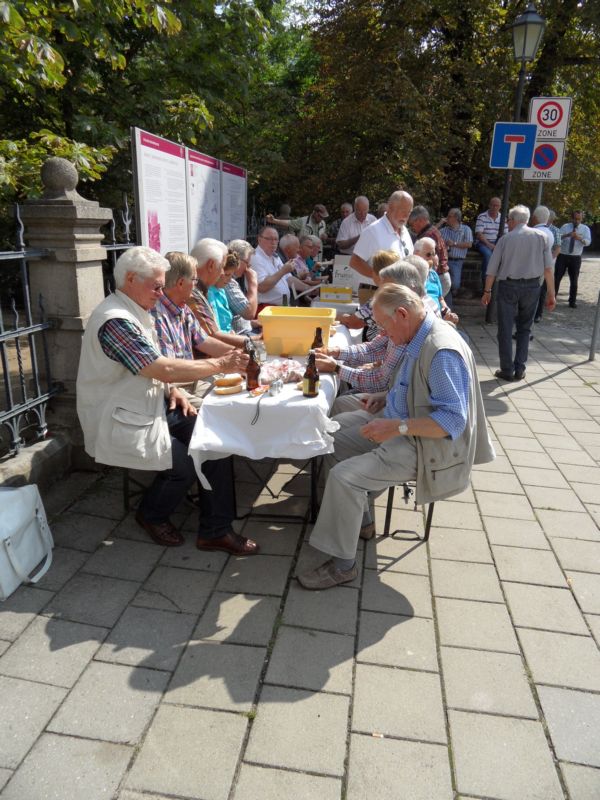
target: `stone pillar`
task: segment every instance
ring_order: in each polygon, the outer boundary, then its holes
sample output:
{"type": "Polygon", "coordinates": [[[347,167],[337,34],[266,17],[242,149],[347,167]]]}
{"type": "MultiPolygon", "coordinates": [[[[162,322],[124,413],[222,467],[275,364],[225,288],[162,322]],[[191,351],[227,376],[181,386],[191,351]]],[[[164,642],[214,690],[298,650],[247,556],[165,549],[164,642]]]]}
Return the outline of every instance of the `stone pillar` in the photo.
{"type": "MultiPolygon", "coordinates": [[[[98,202],[86,200],[77,193],[78,174],[73,164],[63,158],[51,158],[44,163],[41,171],[44,193],[41,199],[26,202],[21,208],[21,215],[25,228],[25,241],[30,248],[49,250],[47,257],[28,261],[32,310],[35,320],[39,321],[40,314],[38,300],[41,293],[47,318],[54,322],[54,327],[47,331],[52,379],[63,385],[64,391],[52,399],[47,416],[49,431],[68,433],[72,445],[82,445],[82,433],[77,419],[75,401],[75,387],[82,337],[87,321],[93,309],[104,297],[102,262],[106,254],[101,244],[103,237],[99,229],[112,218],[112,210],[99,207],[98,202]]],[[[38,352],[40,368],[44,369],[42,354],[38,352]]]]}

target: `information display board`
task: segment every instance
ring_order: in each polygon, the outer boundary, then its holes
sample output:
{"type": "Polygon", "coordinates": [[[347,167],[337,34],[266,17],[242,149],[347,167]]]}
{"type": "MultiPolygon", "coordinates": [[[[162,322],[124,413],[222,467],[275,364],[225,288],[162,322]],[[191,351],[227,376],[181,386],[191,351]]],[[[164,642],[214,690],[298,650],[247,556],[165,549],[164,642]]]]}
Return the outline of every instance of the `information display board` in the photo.
{"type": "Polygon", "coordinates": [[[163,254],[171,250],[188,251],[188,227],[185,147],[148,132],[135,128],[133,132],[132,140],[134,144],[136,181],[135,186],[139,242],[163,254]]]}
{"type": "Polygon", "coordinates": [[[199,239],[206,237],[221,240],[221,178],[220,161],[210,156],[188,149],[187,154],[187,195],[189,251],[199,239]]]}
{"type": "Polygon", "coordinates": [[[221,226],[222,240],[226,243],[233,239],[246,239],[246,212],[247,174],[244,168],[225,162],[221,162],[221,226]]]}

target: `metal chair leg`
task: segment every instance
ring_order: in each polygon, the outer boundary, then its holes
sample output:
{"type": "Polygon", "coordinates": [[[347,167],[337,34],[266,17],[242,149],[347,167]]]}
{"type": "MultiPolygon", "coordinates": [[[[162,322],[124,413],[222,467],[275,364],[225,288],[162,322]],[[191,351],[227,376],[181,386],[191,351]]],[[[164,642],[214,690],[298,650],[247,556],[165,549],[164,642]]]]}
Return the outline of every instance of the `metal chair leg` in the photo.
{"type": "Polygon", "coordinates": [[[389,532],[394,498],[395,486],[390,486],[388,492],[388,496],[385,519],[383,536],[389,536],[389,532]]]}
{"type": "Polygon", "coordinates": [[[430,535],[430,531],[432,523],[434,508],[435,503],[430,503],[428,507],[426,522],[425,529],[425,533],[422,541],[428,541],[430,535]]]}

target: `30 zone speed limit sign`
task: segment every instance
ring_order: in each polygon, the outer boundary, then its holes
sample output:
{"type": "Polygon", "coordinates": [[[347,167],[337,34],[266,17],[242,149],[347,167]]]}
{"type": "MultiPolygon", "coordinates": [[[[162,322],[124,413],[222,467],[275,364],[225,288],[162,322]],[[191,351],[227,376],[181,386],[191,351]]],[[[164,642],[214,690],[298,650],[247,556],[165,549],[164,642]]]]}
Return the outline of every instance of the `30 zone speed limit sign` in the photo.
{"type": "Polygon", "coordinates": [[[538,127],[537,140],[563,140],[567,138],[572,99],[568,97],[538,97],[531,100],[529,112],[529,123],[535,123],[538,127]]]}

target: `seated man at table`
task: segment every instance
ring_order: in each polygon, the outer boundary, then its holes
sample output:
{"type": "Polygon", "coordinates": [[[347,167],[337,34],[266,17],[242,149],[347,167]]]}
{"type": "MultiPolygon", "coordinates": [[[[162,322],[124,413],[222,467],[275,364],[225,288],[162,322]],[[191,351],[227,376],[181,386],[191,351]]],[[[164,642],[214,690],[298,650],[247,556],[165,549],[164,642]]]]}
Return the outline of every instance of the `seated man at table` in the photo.
{"type": "Polygon", "coordinates": [[[153,318],[161,352],[166,358],[187,359],[210,357],[210,365],[213,371],[207,371],[205,378],[191,383],[178,384],[177,388],[194,408],[199,408],[205,395],[213,385],[212,376],[218,373],[235,371],[235,365],[238,359],[234,348],[212,337],[205,335],[187,304],[196,281],[196,273],[197,263],[193,257],[181,252],[169,252],[165,256],[170,265],[165,277],[165,287],[155,306],[150,311],[153,318]]]}
{"type": "Polygon", "coordinates": [[[257,247],[250,264],[257,274],[258,282],[258,311],[269,305],[282,305],[283,301],[289,302],[290,287],[293,286],[296,292],[302,292],[311,287],[292,274],[296,268],[295,261],[289,261],[284,264],[276,253],[279,240],[279,236],[275,228],[267,226],[259,230],[257,247]]]}
{"type": "Polygon", "coordinates": [[[341,415],[336,419],[342,426],[335,434],[335,452],[326,458],[330,467],[319,515],[310,538],[313,547],[332,557],[319,567],[297,577],[306,589],[323,589],[354,580],[357,576],[355,557],[361,529],[367,539],[373,534],[368,501],[386,489],[409,480],[416,480],[416,502],[420,504],[434,502],[462,492],[469,486],[472,464],[491,461],[495,455],[488,433],[474,357],[469,348],[453,328],[426,311],[420,298],[405,287],[387,284],[378,289],[373,302],[374,315],[396,345],[406,345],[406,354],[393,386],[385,398],[384,410],[366,401],[364,410],[341,415]]]}
{"type": "MultiPolygon", "coordinates": [[[[214,373],[219,359],[190,360],[162,356],[150,311],[161,296],[170,263],[150,247],[132,247],[120,256],[114,268],[116,291],[99,304],[89,317],[83,339],[77,381],[77,410],[84,436],[85,450],[98,463],[131,469],[159,471],[144,495],[136,513],[136,520],[154,541],[162,546],[182,545],[184,540],[169,518],[197,477],[188,449],[197,412],[171,383],[192,382],[214,373]]],[[[203,468],[212,490],[201,489],[197,547],[202,550],[219,550],[238,555],[247,555],[259,552],[256,543],[233,532],[234,500],[230,463],[226,458],[209,462],[203,468]]],[[[228,362],[228,369],[244,369],[249,358],[238,350],[228,362]]]]}

